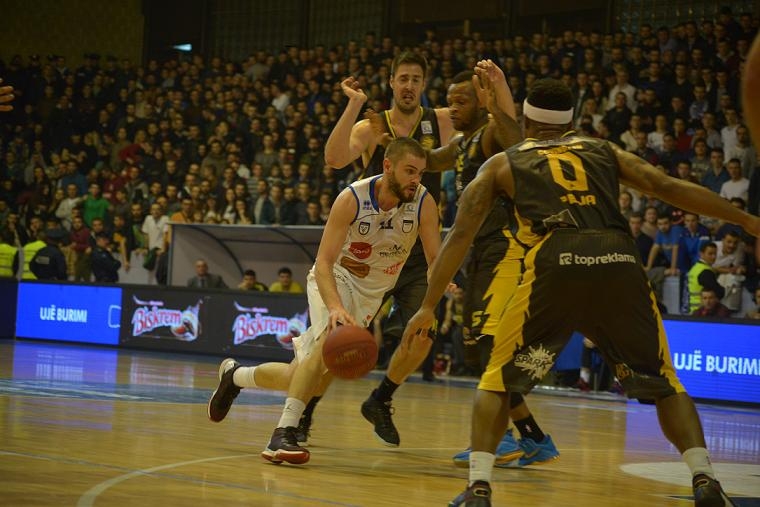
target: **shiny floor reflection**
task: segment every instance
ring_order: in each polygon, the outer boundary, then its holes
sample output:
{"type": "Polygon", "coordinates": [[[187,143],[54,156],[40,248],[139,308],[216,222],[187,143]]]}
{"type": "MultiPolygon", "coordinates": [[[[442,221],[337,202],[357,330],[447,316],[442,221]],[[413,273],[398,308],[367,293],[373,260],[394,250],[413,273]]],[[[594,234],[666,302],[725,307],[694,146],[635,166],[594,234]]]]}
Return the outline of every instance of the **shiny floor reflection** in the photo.
{"type": "MultiPolygon", "coordinates": [[[[304,466],[274,466],[258,457],[279,417],[283,394],[244,389],[226,420],[216,425],[206,418],[206,400],[215,387],[219,358],[30,342],[0,341],[0,505],[128,505],[187,505],[338,506],[445,505],[463,486],[467,471],[454,468],[449,458],[467,444],[473,387],[472,381],[431,384],[413,381],[401,388],[394,401],[402,446],[391,450],[376,443],[370,427],[359,414],[359,407],[380,377],[350,382],[336,382],[315,413],[311,462],[304,466]]],[[[654,407],[635,403],[536,394],[528,399],[539,423],[554,439],[563,455],[557,462],[541,467],[496,470],[494,477],[495,505],[571,506],[592,505],[651,506],[689,506],[688,471],[675,450],[660,434],[654,407]]],[[[706,435],[721,481],[743,507],[760,506],[760,410],[699,405],[706,435]]]]}

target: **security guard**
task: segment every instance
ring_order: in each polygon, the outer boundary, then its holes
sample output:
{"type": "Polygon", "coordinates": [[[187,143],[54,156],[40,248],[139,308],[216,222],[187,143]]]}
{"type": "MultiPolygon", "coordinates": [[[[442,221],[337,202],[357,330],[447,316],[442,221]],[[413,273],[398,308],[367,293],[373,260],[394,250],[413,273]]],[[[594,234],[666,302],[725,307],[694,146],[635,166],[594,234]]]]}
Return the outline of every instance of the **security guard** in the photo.
{"type": "Polygon", "coordinates": [[[23,266],[22,279],[27,280],[32,280],[37,278],[30,269],[30,261],[35,257],[36,253],[46,246],[44,239],[44,232],[40,231],[37,235],[36,239],[24,245],[22,250],[23,254],[23,266]]]}
{"type": "Polygon", "coordinates": [[[66,234],[65,230],[59,228],[57,229],[48,229],[41,236],[46,239],[47,246],[39,250],[31,260],[29,266],[32,273],[40,280],[67,280],[66,260],[58,245],[66,234]]]}

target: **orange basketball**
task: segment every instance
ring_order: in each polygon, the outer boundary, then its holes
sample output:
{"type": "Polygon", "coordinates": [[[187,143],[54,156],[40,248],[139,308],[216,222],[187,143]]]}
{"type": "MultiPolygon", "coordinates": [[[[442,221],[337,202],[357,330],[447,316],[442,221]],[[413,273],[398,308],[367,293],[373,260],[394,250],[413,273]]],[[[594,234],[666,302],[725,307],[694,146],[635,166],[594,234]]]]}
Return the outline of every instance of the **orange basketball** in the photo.
{"type": "Polygon", "coordinates": [[[328,334],[323,345],[322,354],[325,365],[335,376],[346,379],[354,379],[362,377],[372,370],[377,362],[378,350],[374,337],[367,329],[352,325],[343,325],[337,327],[328,334]]]}

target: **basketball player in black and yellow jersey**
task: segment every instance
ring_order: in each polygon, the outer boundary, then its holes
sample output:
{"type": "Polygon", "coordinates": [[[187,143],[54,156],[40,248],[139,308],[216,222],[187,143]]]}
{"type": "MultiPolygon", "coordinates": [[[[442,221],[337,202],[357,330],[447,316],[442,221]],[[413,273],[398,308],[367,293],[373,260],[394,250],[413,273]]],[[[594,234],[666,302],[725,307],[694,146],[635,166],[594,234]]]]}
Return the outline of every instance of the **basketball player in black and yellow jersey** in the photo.
{"type": "MultiPolygon", "coordinates": [[[[422,107],[420,101],[424,89],[427,70],[427,63],[423,56],[405,51],[392,61],[390,83],[393,93],[393,105],[391,109],[379,113],[382,119],[382,131],[373,126],[367,118],[355,123],[367,97],[353,78],[347,78],[340,84],[349,102],[325,144],[325,162],[332,167],[341,168],[361,157],[365,170],[364,176],[371,176],[381,170],[384,148],[381,142],[384,133],[393,137],[410,137],[416,139],[426,149],[438,148],[452,137],[453,131],[447,108],[433,109],[422,107]]],[[[428,354],[434,336],[411,336],[407,342],[399,343],[390,360],[386,376],[362,405],[362,415],[374,425],[375,434],[386,446],[399,446],[400,438],[391,417],[391,399],[395,391],[420,365],[428,354]]],[[[393,295],[394,305],[389,318],[389,329],[397,329],[399,337],[407,321],[418,309],[427,287],[427,265],[419,240],[413,248],[394,288],[386,294],[386,299],[393,295]]],[[[440,174],[433,174],[426,171],[421,182],[437,202],[440,194],[440,174]]],[[[304,415],[304,426],[308,426],[310,415],[316,401],[312,400],[304,415]]]]}
{"type": "Polygon", "coordinates": [[[654,400],[663,433],[679,451],[692,473],[696,507],[733,505],[715,479],[696,407],[676,376],[659,312],[636,246],[617,204],[620,183],[686,210],[736,223],[755,236],[760,234],[760,218],[744,213],[704,187],[666,176],[648,163],[603,140],[577,136],[572,130],[573,98],[570,89],[557,80],[545,79],[535,82],[523,107],[527,140],[488,160],[463,194],[455,223],[432,267],[428,290],[420,310],[410,321],[404,334],[420,334],[434,322],[434,308],[464,257],[468,246],[499,196],[513,198],[518,226],[517,239],[531,247],[526,256],[523,278],[500,319],[489,364],[479,383],[473,410],[471,436],[470,481],[466,490],[451,502],[451,506],[490,507],[490,483],[495,449],[509,421],[510,389],[525,393],[547,372],[574,330],[593,340],[607,362],[612,365],[629,398],[654,400]],[[620,294],[628,295],[625,311],[620,311],[620,294]]]}
{"type": "MultiPolygon", "coordinates": [[[[447,145],[431,152],[428,156],[428,168],[444,170],[454,166],[456,171],[456,188],[458,197],[475,177],[480,167],[489,157],[521,141],[524,135],[515,120],[516,114],[513,101],[503,73],[491,60],[478,61],[479,80],[474,71],[463,71],[454,77],[446,95],[453,127],[461,133],[447,145]]],[[[511,199],[499,198],[475,236],[466,270],[466,286],[463,319],[465,354],[467,364],[481,372],[485,370],[493,344],[493,336],[501,313],[514,292],[521,277],[525,247],[514,239],[511,228],[515,225],[511,199]]],[[[512,419],[522,438],[519,442],[514,439],[511,430],[507,431],[497,447],[496,466],[512,466],[515,459],[519,466],[543,463],[557,458],[559,454],[549,435],[545,435],[534,419],[521,394],[512,391],[510,402],[512,419]]],[[[468,466],[469,449],[454,455],[453,460],[457,466],[468,466]]]]}

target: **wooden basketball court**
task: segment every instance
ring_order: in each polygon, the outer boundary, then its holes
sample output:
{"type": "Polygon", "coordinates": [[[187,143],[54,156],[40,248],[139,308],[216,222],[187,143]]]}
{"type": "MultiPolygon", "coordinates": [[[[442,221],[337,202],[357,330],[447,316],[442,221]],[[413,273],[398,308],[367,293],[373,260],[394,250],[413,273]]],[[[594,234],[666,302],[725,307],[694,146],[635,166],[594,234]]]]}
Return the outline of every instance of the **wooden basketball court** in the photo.
{"type": "MultiPolygon", "coordinates": [[[[380,376],[378,372],[361,381],[336,381],[316,412],[311,441],[312,460],[304,466],[272,465],[259,457],[280,415],[283,394],[254,390],[243,390],[227,419],[218,425],[207,420],[206,401],[217,383],[218,358],[164,354],[31,342],[0,341],[0,505],[17,506],[346,506],[445,506],[464,486],[468,471],[454,467],[450,456],[467,446],[474,382],[461,380],[430,384],[414,379],[398,391],[394,402],[402,446],[393,450],[380,445],[358,410],[380,376]]],[[[536,392],[527,399],[539,423],[553,438],[561,452],[560,460],[545,466],[494,471],[494,505],[533,506],[692,506],[689,472],[677,453],[660,433],[654,408],[610,396],[603,399],[536,392]]],[[[699,406],[718,477],[740,507],[760,506],[760,409],[699,406]]]]}

